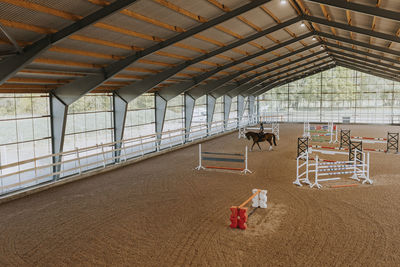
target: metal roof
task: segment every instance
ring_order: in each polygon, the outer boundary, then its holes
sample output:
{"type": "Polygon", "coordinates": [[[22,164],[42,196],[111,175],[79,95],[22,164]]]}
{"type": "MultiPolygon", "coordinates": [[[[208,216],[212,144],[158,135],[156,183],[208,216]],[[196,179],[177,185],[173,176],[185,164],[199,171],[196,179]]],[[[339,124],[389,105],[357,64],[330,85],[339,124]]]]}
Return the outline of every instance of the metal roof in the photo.
{"type": "MultiPolygon", "coordinates": [[[[338,65],[368,72],[377,76],[400,81],[400,1],[396,0],[287,0],[284,5],[281,0],[139,0],[135,1],[121,0],[32,0],[28,1],[14,0],[0,0],[0,92],[40,90],[47,92],[51,91],[56,95],[74,87],[74,83],[92,76],[103,77],[98,84],[81,89],[79,94],[93,92],[98,89],[115,91],[129,100],[139,93],[159,91],[166,95],[172,86],[181,89],[172,93],[193,92],[204,84],[212,86],[214,81],[226,81],[214,89],[217,95],[227,89],[223,86],[244,88],[243,84],[261,82],[277,85],[338,65]],[[16,64],[10,64],[15,57],[16,64]],[[43,45],[45,36],[48,41],[43,45]],[[85,21],[91,15],[91,21],[85,21]],[[188,86],[189,81],[194,85],[188,86]],[[132,97],[128,96],[133,91],[132,97]]],[[[260,93],[252,88],[239,92],[244,95],[260,93]]]]}

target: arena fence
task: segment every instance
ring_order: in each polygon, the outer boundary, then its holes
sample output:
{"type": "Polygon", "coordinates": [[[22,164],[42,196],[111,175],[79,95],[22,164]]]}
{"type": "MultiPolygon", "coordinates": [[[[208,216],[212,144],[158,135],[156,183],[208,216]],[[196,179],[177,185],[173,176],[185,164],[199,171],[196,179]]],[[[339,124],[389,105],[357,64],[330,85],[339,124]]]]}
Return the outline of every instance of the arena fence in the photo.
{"type": "MultiPolygon", "coordinates": [[[[1,166],[0,167],[0,196],[29,188],[33,188],[46,183],[54,182],[61,179],[99,169],[131,160],[140,158],[152,153],[157,153],[161,151],[193,141],[236,129],[239,123],[245,124],[245,119],[238,123],[236,118],[228,121],[218,121],[208,125],[204,124],[194,126],[189,129],[180,129],[164,132],[160,135],[154,134],[127,139],[118,142],[104,143],[89,147],[81,148],[56,154],[51,154],[1,166]],[[236,126],[232,126],[234,120],[236,121],[236,126]],[[161,135],[161,139],[156,137],[161,135]]],[[[247,120],[250,124],[255,121],[247,120]]]]}

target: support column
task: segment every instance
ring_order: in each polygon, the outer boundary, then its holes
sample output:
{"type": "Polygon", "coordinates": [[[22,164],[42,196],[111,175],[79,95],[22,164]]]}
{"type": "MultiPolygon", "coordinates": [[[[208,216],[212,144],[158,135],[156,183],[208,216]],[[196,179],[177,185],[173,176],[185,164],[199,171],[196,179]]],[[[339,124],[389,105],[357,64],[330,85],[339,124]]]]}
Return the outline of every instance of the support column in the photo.
{"type": "Polygon", "coordinates": [[[189,138],[190,129],[192,121],[195,103],[195,100],[190,95],[186,94],[184,96],[185,114],[185,141],[187,142],[189,138]]]}
{"type": "Polygon", "coordinates": [[[229,116],[232,102],[232,98],[230,96],[226,95],[224,97],[224,128],[226,131],[228,124],[229,116]]]}
{"type": "MultiPolygon", "coordinates": [[[[122,141],[124,136],[125,122],[126,120],[128,103],[123,99],[121,97],[114,93],[113,98],[113,102],[114,130],[114,142],[116,142],[115,147],[115,149],[120,149],[122,146],[121,140],[122,141]]],[[[120,160],[119,156],[121,155],[121,150],[117,150],[116,152],[115,150],[114,156],[116,157],[115,162],[119,162],[120,160]]]]}
{"type": "Polygon", "coordinates": [[[216,99],[210,95],[207,95],[207,128],[208,128],[207,133],[209,136],[211,129],[211,125],[213,118],[215,107],[216,99]]]}
{"type": "Polygon", "coordinates": [[[244,98],[243,96],[239,94],[237,97],[237,105],[238,117],[238,121],[237,126],[240,127],[240,121],[242,120],[244,112],[244,98]]]}
{"type": "MultiPolygon", "coordinates": [[[[61,100],[52,93],[50,96],[50,111],[51,117],[52,149],[52,153],[55,154],[61,153],[63,150],[64,141],[68,109],[68,105],[61,100]]],[[[57,163],[61,162],[62,158],[61,156],[56,156],[52,158],[53,163],[57,163]]],[[[61,169],[61,165],[55,165],[53,168],[53,172],[59,172],[61,169]]],[[[54,175],[53,179],[55,180],[59,179],[60,175],[54,175]]]]}
{"type": "Polygon", "coordinates": [[[156,134],[158,141],[158,148],[161,143],[162,132],[163,130],[164,122],[166,111],[167,105],[167,101],[159,95],[157,94],[155,94],[155,114],[156,134]]]}
{"type": "Polygon", "coordinates": [[[248,100],[249,104],[249,115],[252,123],[256,113],[255,108],[255,97],[253,96],[249,96],[248,100]]]}
{"type": "Polygon", "coordinates": [[[259,121],[260,117],[260,108],[259,101],[259,97],[258,95],[256,99],[256,103],[257,117],[256,115],[257,120],[256,123],[261,122],[259,121]]]}

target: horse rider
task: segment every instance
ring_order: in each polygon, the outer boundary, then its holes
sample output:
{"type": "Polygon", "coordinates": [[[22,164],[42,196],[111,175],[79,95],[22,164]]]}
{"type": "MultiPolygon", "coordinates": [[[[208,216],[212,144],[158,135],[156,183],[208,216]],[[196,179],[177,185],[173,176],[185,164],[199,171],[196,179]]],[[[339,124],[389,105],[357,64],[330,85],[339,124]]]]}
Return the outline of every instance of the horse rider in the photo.
{"type": "Polygon", "coordinates": [[[260,122],[260,129],[259,136],[260,138],[263,137],[264,133],[264,129],[263,122],[260,122]]]}

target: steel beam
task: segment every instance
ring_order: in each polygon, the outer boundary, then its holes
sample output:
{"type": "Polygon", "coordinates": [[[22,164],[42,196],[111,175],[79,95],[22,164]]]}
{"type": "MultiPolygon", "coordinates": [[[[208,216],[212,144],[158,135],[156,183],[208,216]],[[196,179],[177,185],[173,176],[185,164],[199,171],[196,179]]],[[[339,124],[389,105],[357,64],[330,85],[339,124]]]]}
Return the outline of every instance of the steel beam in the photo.
{"type": "Polygon", "coordinates": [[[357,70],[363,70],[364,73],[368,73],[382,78],[398,82],[400,81],[400,79],[395,77],[389,73],[379,70],[376,69],[376,68],[363,64],[357,63],[357,62],[340,59],[337,58],[336,61],[339,64],[348,66],[349,69],[351,65],[352,68],[357,68],[357,70]]]}
{"type": "MultiPolygon", "coordinates": [[[[389,69],[387,70],[395,73],[393,74],[400,74],[400,67],[389,64],[374,60],[346,53],[345,53],[341,51],[333,50],[329,49],[329,50],[333,57],[334,55],[336,58],[336,56],[354,59],[354,60],[363,61],[368,63],[377,65],[379,69],[380,68],[386,67],[383,69],[389,69]],[[391,69],[393,70],[388,70],[391,69]]],[[[380,56],[375,55],[378,57],[380,56]]]]}
{"type": "Polygon", "coordinates": [[[224,96],[224,128],[227,129],[229,116],[232,103],[232,98],[228,96],[224,96]]]}
{"type": "Polygon", "coordinates": [[[282,69],[293,64],[296,64],[300,62],[311,58],[327,52],[323,50],[324,51],[319,51],[289,62],[284,64],[279,65],[279,66],[253,75],[249,77],[243,79],[239,81],[234,85],[227,85],[223,87],[222,87],[215,92],[212,94],[216,96],[227,94],[233,97],[238,95],[239,93],[248,89],[258,84],[258,81],[250,81],[262,75],[281,69],[282,69]]]}
{"type": "Polygon", "coordinates": [[[214,112],[215,108],[216,100],[215,98],[209,95],[207,95],[207,129],[207,134],[210,135],[211,126],[213,119],[214,112]]]}
{"type": "Polygon", "coordinates": [[[311,70],[304,73],[304,71],[300,71],[296,73],[290,74],[289,76],[283,77],[278,78],[272,81],[271,80],[271,84],[263,88],[259,91],[254,94],[255,95],[260,95],[272,89],[298,80],[303,79],[310,76],[336,67],[336,65],[335,64],[331,64],[324,67],[319,68],[315,69],[311,69],[311,70]],[[303,73],[299,75],[298,76],[299,73],[303,73]]]}
{"type": "MultiPolygon", "coordinates": [[[[188,67],[189,66],[205,60],[209,58],[222,53],[266,35],[284,28],[300,21],[298,17],[287,21],[237,41],[208,53],[202,55],[194,59],[189,60],[161,72],[157,74],[144,79],[144,80],[125,86],[117,90],[118,94],[128,102],[131,101],[140,95],[148,91],[162,82],[188,67]]],[[[203,80],[220,71],[260,55],[267,53],[267,51],[271,52],[273,50],[267,49],[252,55],[216,68],[208,72],[202,74],[193,79],[189,83],[169,88],[168,94],[164,93],[163,97],[170,99],[179,94],[203,80]]]]}
{"type": "MultiPolygon", "coordinates": [[[[96,88],[98,86],[111,78],[139,59],[152,53],[183,40],[216,25],[226,21],[263,4],[271,0],[255,0],[232,11],[224,14],[207,22],[201,24],[193,28],[164,41],[158,43],[141,51],[137,52],[111,64],[104,68],[104,74],[96,74],[81,78],[57,88],[54,92],[61,98],[63,98],[66,103],[71,104],[85,94],[96,88]]],[[[125,94],[130,92],[125,90],[117,91],[117,92],[127,103],[134,99],[126,98],[125,94]]],[[[195,64],[189,61],[185,64],[195,64]]],[[[205,55],[211,54],[210,52],[205,55]]]]}
{"type": "Polygon", "coordinates": [[[391,62],[396,64],[400,64],[400,63],[398,60],[391,58],[386,57],[368,52],[363,51],[349,47],[339,45],[335,43],[328,42],[324,42],[324,45],[328,47],[329,51],[334,52],[338,50],[332,50],[330,49],[331,47],[347,51],[353,53],[359,54],[360,55],[364,55],[364,56],[376,58],[376,59],[391,62]]]}
{"type": "Polygon", "coordinates": [[[373,16],[389,19],[394,20],[398,22],[400,21],[400,13],[390,10],[386,9],[378,8],[374,6],[368,6],[352,2],[348,2],[341,0],[306,0],[308,1],[317,3],[330,6],[361,13],[373,16]]]}
{"type": "Polygon", "coordinates": [[[244,97],[240,95],[238,95],[237,98],[237,104],[238,120],[238,127],[240,122],[243,118],[244,110],[245,107],[244,106],[244,97]]]}
{"type": "MultiPolygon", "coordinates": [[[[66,122],[67,118],[68,106],[63,103],[62,101],[52,94],[50,94],[50,103],[51,125],[51,132],[52,154],[60,154],[63,150],[65,134],[66,122]]],[[[53,157],[53,164],[61,163],[62,156],[58,155],[53,157]]],[[[59,165],[54,165],[53,170],[54,173],[58,173],[61,169],[61,165],[57,164],[59,165]]],[[[55,181],[61,176],[58,174],[53,177],[55,181]]]]}
{"type": "Polygon", "coordinates": [[[23,51],[22,49],[17,42],[8,32],[0,22],[0,32],[2,32],[10,42],[11,42],[18,54],[22,53],[23,51]]]}
{"type": "Polygon", "coordinates": [[[249,117],[250,117],[252,121],[253,119],[256,115],[255,104],[255,96],[251,95],[249,97],[248,95],[249,111],[249,117]]]}
{"type": "MultiPolygon", "coordinates": [[[[231,74],[220,79],[216,81],[211,81],[206,84],[195,87],[191,86],[187,92],[195,98],[197,98],[208,93],[211,93],[215,90],[243,74],[260,68],[269,65],[273,63],[287,58],[297,54],[308,50],[320,45],[317,43],[312,45],[311,45],[297,50],[262,63],[245,69],[231,74]]],[[[313,34],[309,33],[302,36],[292,39],[288,41],[260,52],[244,58],[245,59],[238,63],[241,63],[257,57],[266,53],[273,51],[289,44],[289,43],[293,43],[305,38],[309,37],[313,34]]],[[[201,81],[212,76],[214,72],[210,73],[205,76],[201,75],[195,77],[195,81],[201,81]]],[[[269,71],[264,71],[259,74],[254,74],[258,76],[269,71]]],[[[250,81],[254,75],[246,79],[250,81]]],[[[185,90],[189,88],[186,87],[185,90]]]]}
{"type": "Polygon", "coordinates": [[[162,134],[164,123],[167,106],[167,101],[160,96],[156,93],[155,96],[155,123],[158,146],[159,147],[161,143],[162,134]]]}
{"type": "Polygon", "coordinates": [[[128,103],[126,102],[116,94],[114,92],[113,97],[113,105],[114,127],[114,137],[115,147],[116,151],[115,152],[116,162],[119,162],[121,153],[122,144],[121,142],[124,136],[125,122],[126,120],[128,103]]]}
{"type": "Polygon", "coordinates": [[[186,94],[184,95],[185,119],[185,140],[188,141],[189,137],[190,130],[193,117],[193,114],[195,105],[195,101],[190,95],[186,94]]]}
{"type": "Polygon", "coordinates": [[[342,37],[327,33],[318,31],[319,32],[315,32],[315,34],[321,37],[323,37],[350,44],[357,46],[359,46],[378,51],[389,54],[395,55],[400,57],[400,53],[399,51],[390,49],[385,47],[379,46],[374,45],[366,43],[351,39],[342,37]]]}
{"type": "Polygon", "coordinates": [[[338,60],[340,61],[337,61],[337,65],[340,66],[350,69],[365,73],[371,75],[379,77],[385,79],[397,82],[399,82],[400,80],[393,79],[393,78],[383,74],[376,72],[375,71],[368,68],[365,68],[361,66],[347,62],[338,60]]]}
{"type": "MultiPolygon", "coordinates": [[[[313,60],[296,66],[279,72],[263,78],[258,80],[253,83],[252,82],[253,87],[247,89],[247,92],[253,92],[256,88],[265,87],[266,85],[264,82],[272,78],[280,75],[284,75],[291,71],[295,71],[298,69],[300,69],[308,65],[316,63],[332,57],[329,55],[319,58],[313,60]]],[[[324,63],[323,61],[322,65],[324,63]]]]}
{"type": "MultiPolygon", "coordinates": [[[[20,70],[30,63],[42,53],[56,43],[73,34],[78,31],[83,29],[113,14],[137,1],[138,0],[118,0],[112,3],[64,28],[55,33],[50,34],[30,45],[24,48],[22,53],[6,59],[0,62],[0,84],[2,84],[14,75],[20,70]]],[[[57,95],[66,105],[68,102],[64,100],[62,96],[57,95]]]]}
{"type": "Polygon", "coordinates": [[[354,26],[345,23],[341,23],[333,21],[330,21],[326,19],[316,17],[305,15],[304,14],[303,18],[308,21],[319,24],[344,30],[361,34],[385,40],[392,42],[400,43],[400,37],[399,37],[395,35],[386,34],[378,31],[374,31],[370,29],[367,29],[354,26]]]}
{"type": "Polygon", "coordinates": [[[400,72],[392,71],[391,71],[386,68],[367,63],[367,61],[362,61],[356,60],[353,58],[349,58],[337,55],[334,55],[334,59],[337,60],[339,60],[349,62],[360,65],[360,66],[364,66],[365,68],[369,68],[376,71],[377,72],[385,73],[387,75],[393,77],[398,78],[400,74],[400,72]]]}

